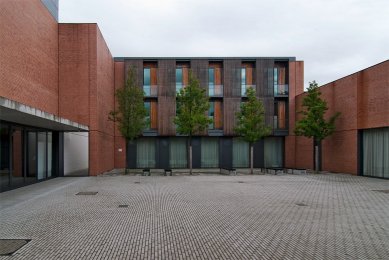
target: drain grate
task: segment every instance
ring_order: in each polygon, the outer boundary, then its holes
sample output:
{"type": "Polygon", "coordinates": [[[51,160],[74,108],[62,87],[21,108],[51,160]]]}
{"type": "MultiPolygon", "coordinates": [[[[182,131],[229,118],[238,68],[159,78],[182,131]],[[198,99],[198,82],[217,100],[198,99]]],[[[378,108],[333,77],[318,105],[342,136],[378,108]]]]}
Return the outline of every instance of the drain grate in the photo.
{"type": "Polygon", "coordinates": [[[372,190],[374,191],[381,192],[389,194],[389,190],[372,190]]]}
{"type": "Polygon", "coordinates": [[[122,208],[128,208],[128,205],[120,205],[117,207],[122,208]]]}
{"type": "Polygon", "coordinates": [[[297,206],[309,206],[307,204],[301,203],[296,203],[297,206]]]}
{"type": "Polygon", "coordinates": [[[238,181],[238,183],[246,183],[243,181],[238,181]]]}
{"type": "Polygon", "coordinates": [[[133,182],[136,184],[140,184],[140,182],[133,182]]]}
{"type": "Polygon", "coordinates": [[[75,195],[95,195],[99,192],[94,192],[88,191],[90,192],[79,192],[75,195]]]}
{"type": "Polygon", "coordinates": [[[26,239],[0,239],[0,256],[7,256],[11,255],[21,248],[29,242],[32,240],[26,239]]]}

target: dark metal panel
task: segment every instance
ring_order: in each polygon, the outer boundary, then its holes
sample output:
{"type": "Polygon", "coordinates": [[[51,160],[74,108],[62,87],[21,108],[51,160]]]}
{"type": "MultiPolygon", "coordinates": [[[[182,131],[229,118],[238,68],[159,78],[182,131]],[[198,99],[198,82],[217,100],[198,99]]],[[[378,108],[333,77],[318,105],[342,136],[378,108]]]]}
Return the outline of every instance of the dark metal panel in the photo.
{"type": "Polygon", "coordinates": [[[219,151],[220,156],[219,160],[221,169],[222,168],[232,168],[232,164],[233,158],[232,159],[233,153],[232,149],[233,149],[232,141],[232,137],[221,137],[220,139],[219,137],[220,143],[220,153],[219,151]]]}
{"type": "Polygon", "coordinates": [[[170,145],[169,138],[167,137],[157,138],[157,157],[156,155],[157,161],[157,168],[163,169],[167,169],[170,168],[169,163],[169,155],[170,157],[169,149],[170,145]]]}
{"type": "Polygon", "coordinates": [[[191,62],[190,67],[191,65],[191,70],[193,74],[200,82],[200,87],[207,89],[208,89],[208,70],[209,64],[208,60],[200,59],[192,59],[191,62]]]}
{"type": "Polygon", "coordinates": [[[136,141],[131,141],[127,143],[126,156],[127,168],[135,168],[137,167],[136,163],[137,159],[137,148],[136,141]]]}
{"type": "Polygon", "coordinates": [[[176,61],[174,60],[158,60],[158,96],[168,96],[175,97],[176,93],[175,92],[175,71],[176,61]]]}
{"type": "Polygon", "coordinates": [[[224,86],[224,97],[240,97],[241,95],[241,72],[240,74],[242,63],[240,59],[227,59],[223,61],[224,78],[223,82],[224,86]]]}
{"type": "Polygon", "coordinates": [[[254,164],[253,162],[254,168],[263,168],[264,166],[264,139],[262,139],[255,143],[254,144],[254,149],[253,149],[254,154],[253,159],[254,157],[254,164]]]}
{"type": "MultiPolygon", "coordinates": [[[[195,168],[201,168],[201,137],[192,137],[192,167],[195,168]]],[[[189,158],[188,159],[188,167],[189,165],[189,158]]],[[[189,156],[189,154],[187,155],[189,156]]]]}

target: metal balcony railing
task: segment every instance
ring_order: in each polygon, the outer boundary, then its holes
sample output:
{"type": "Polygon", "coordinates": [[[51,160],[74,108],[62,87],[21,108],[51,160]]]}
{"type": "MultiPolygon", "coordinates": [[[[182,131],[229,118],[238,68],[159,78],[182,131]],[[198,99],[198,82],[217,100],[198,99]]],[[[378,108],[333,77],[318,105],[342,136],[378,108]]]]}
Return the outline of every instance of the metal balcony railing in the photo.
{"type": "Polygon", "coordinates": [[[181,89],[186,87],[187,86],[181,83],[176,83],[176,93],[179,93],[181,89]]]}
{"type": "Polygon", "coordinates": [[[158,95],[158,85],[145,85],[143,86],[144,96],[147,97],[157,97],[158,95]]]}
{"type": "Polygon", "coordinates": [[[219,85],[209,84],[209,89],[208,93],[209,97],[223,97],[223,85],[219,85]]]}
{"type": "Polygon", "coordinates": [[[251,85],[243,84],[245,85],[241,85],[241,95],[242,97],[246,97],[247,96],[247,92],[246,94],[248,88],[253,88],[254,90],[256,89],[256,85],[251,85]]]}
{"type": "Polygon", "coordinates": [[[289,92],[289,88],[288,84],[275,84],[274,87],[274,96],[288,96],[289,92]]]}

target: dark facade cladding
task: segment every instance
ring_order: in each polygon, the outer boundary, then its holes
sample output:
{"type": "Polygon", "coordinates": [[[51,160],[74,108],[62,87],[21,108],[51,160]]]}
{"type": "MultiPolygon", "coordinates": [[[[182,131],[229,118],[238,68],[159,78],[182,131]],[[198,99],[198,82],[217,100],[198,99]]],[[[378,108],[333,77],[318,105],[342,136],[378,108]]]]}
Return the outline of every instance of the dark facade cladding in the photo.
{"type": "Polygon", "coordinates": [[[130,67],[134,69],[138,84],[145,92],[145,106],[148,111],[149,124],[141,139],[127,146],[127,168],[187,168],[187,138],[179,135],[176,131],[174,121],[176,114],[176,93],[188,83],[189,71],[200,81],[200,87],[205,88],[210,102],[210,108],[207,115],[214,120],[206,132],[193,139],[193,168],[248,167],[248,144],[237,138],[234,129],[236,122],[235,115],[246,98],[245,93],[247,88],[254,88],[264,105],[266,113],[266,124],[272,127],[272,135],[257,143],[254,150],[254,167],[284,167],[284,137],[288,135],[289,87],[289,64],[295,58],[146,58],[121,58],[116,60],[124,64],[123,82],[130,67]]]}

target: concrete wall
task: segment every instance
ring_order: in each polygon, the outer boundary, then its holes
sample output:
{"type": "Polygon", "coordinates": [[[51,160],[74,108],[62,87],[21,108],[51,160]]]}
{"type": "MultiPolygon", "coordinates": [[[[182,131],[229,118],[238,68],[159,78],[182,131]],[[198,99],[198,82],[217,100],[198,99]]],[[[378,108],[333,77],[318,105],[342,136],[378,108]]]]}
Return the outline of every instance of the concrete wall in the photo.
{"type": "Polygon", "coordinates": [[[40,0],[19,1],[7,0],[0,1],[0,30],[1,34],[0,41],[0,96],[13,100],[50,113],[58,115],[58,24],[54,18],[40,0]]]}
{"type": "Polygon", "coordinates": [[[64,176],[71,175],[88,175],[89,159],[89,134],[86,132],[71,132],[67,133],[64,133],[64,176]]]}
{"type": "MultiPolygon", "coordinates": [[[[326,171],[357,174],[358,168],[358,152],[357,143],[358,129],[372,128],[389,126],[389,60],[366,69],[332,82],[321,87],[322,98],[327,101],[329,108],[327,117],[337,112],[342,112],[336,123],[336,132],[331,136],[327,138],[323,141],[323,154],[322,169],[326,171]]],[[[287,138],[286,148],[288,160],[286,162],[286,167],[305,168],[313,169],[313,147],[312,140],[302,137],[296,137],[292,135],[287,138]],[[297,152],[292,153],[293,149],[297,152]]],[[[296,96],[296,112],[295,116],[298,120],[300,116],[297,112],[302,110],[302,101],[306,93],[296,96]]],[[[291,135],[294,128],[291,128],[291,135]]]]}

